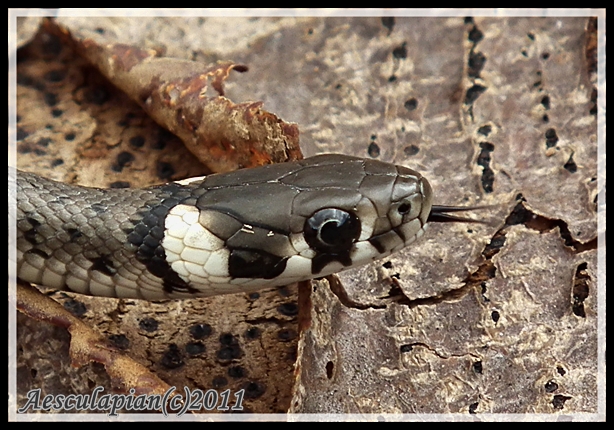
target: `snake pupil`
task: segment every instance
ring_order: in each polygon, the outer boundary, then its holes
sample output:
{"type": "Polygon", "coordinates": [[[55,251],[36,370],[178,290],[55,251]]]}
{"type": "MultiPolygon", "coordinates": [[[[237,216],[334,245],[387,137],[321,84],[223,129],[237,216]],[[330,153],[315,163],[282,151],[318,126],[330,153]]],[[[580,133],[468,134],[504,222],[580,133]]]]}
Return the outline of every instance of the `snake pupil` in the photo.
{"type": "Polygon", "coordinates": [[[349,249],[352,243],[359,237],[361,228],[359,219],[354,214],[338,209],[329,208],[320,210],[315,213],[306,221],[304,231],[305,239],[310,246],[314,249],[329,252],[337,252],[349,249]]]}

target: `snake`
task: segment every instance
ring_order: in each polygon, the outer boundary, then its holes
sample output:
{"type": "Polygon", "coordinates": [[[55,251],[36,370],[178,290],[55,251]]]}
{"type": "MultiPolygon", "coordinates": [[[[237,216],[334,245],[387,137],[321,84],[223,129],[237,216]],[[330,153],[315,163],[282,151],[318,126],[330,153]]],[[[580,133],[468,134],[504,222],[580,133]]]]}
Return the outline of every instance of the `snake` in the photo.
{"type": "Polygon", "coordinates": [[[422,236],[430,222],[475,221],[449,213],[473,208],[432,205],[433,191],[427,179],[410,168],[381,161],[337,154],[324,154],[296,161],[243,169],[142,188],[93,188],[67,184],[17,170],[15,176],[17,277],[25,282],[55,289],[96,296],[150,300],[181,299],[236,293],[250,293],[265,288],[278,287],[325,276],[384,258],[406,247],[422,236]]]}

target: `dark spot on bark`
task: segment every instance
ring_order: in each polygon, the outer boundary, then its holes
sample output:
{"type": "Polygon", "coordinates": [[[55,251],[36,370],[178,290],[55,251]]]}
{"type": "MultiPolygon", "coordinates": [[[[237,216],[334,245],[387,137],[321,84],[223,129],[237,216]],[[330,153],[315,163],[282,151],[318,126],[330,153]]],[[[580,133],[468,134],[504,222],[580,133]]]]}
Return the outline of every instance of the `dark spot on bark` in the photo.
{"type": "Polygon", "coordinates": [[[385,268],[388,269],[392,269],[393,266],[391,262],[389,261],[388,261],[381,265],[385,268]]]}
{"type": "Polygon", "coordinates": [[[571,397],[562,395],[556,395],[553,397],[552,404],[555,409],[557,409],[562,410],[566,401],[571,399],[571,397]]]}
{"type": "Polygon", "coordinates": [[[253,292],[248,295],[248,298],[253,301],[258,299],[259,297],[260,299],[260,294],[257,292],[253,292]]]}
{"type": "Polygon", "coordinates": [[[240,387],[245,390],[245,399],[255,399],[260,397],[264,394],[266,390],[266,386],[259,382],[247,382],[240,387]]]}
{"type": "Polygon", "coordinates": [[[175,140],[175,135],[168,131],[163,129],[159,129],[161,130],[158,133],[157,140],[151,145],[152,149],[160,150],[164,148],[168,142],[173,140],[174,138],[175,140]]]}
{"type": "Polygon", "coordinates": [[[164,367],[170,369],[176,369],[181,367],[185,364],[182,356],[181,352],[176,344],[170,344],[167,350],[162,357],[160,363],[164,367]]]}
{"type": "Polygon", "coordinates": [[[546,144],[546,148],[550,148],[555,146],[559,140],[555,129],[554,128],[550,128],[545,132],[546,144]]]}
{"type": "Polygon", "coordinates": [[[546,95],[547,96],[542,97],[541,103],[544,107],[546,109],[550,109],[550,97],[546,95]]]}
{"type": "Polygon", "coordinates": [[[29,136],[29,132],[28,132],[24,129],[20,127],[17,127],[16,134],[16,140],[19,141],[23,140],[29,136]]]}
{"type": "Polygon", "coordinates": [[[472,17],[468,16],[470,17],[465,17],[463,20],[464,23],[467,24],[473,24],[474,22],[474,21],[473,17],[472,17]]]}
{"type": "Polygon", "coordinates": [[[281,329],[277,334],[278,339],[285,342],[290,341],[296,338],[297,334],[296,330],[290,329],[281,329]]]}
{"type": "Polygon", "coordinates": [[[49,138],[42,138],[37,141],[37,145],[44,147],[46,147],[53,141],[49,138]]]}
{"type": "Polygon", "coordinates": [[[475,45],[483,39],[483,33],[474,25],[472,29],[469,32],[468,37],[469,41],[473,42],[475,45]]]}
{"type": "Polygon", "coordinates": [[[383,26],[388,29],[388,34],[390,34],[393,30],[395,23],[395,17],[382,17],[381,20],[383,26]]]}
{"type": "Polygon", "coordinates": [[[71,298],[67,300],[63,303],[63,307],[69,312],[73,315],[78,317],[84,315],[87,311],[87,309],[84,303],[77,300],[71,298]]]}
{"type": "Polygon", "coordinates": [[[108,338],[112,345],[121,350],[127,350],[130,346],[130,342],[128,338],[123,334],[113,334],[108,337],[108,338]]]}
{"type": "Polygon", "coordinates": [[[477,402],[475,402],[469,405],[469,413],[472,414],[476,414],[477,409],[479,405],[479,403],[477,402]]]}
{"type": "Polygon", "coordinates": [[[248,375],[246,371],[243,367],[239,366],[230,366],[228,369],[228,376],[235,379],[242,378],[248,375]]]}
{"type": "Polygon", "coordinates": [[[368,153],[372,158],[376,158],[379,157],[380,153],[380,149],[378,145],[374,142],[373,142],[369,144],[368,149],[368,153]]]}
{"type": "Polygon", "coordinates": [[[409,110],[407,111],[412,111],[416,109],[418,104],[418,102],[416,98],[411,98],[407,100],[406,100],[404,104],[405,109],[409,110]]]}
{"type": "Polygon", "coordinates": [[[41,47],[41,51],[47,55],[52,56],[56,56],[60,54],[63,48],[63,45],[59,37],[50,33],[45,33],[41,47]]]}
{"type": "Polygon", "coordinates": [[[185,349],[186,353],[192,356],[198,355],[203,353],[207,350],[206,349],[205,345],[201,342],[199,341],[195,341],[197,342],[190,342],[186,344],[185,349]]]}
{"type": "Polygon", "coordinates": [[[212,387],[215,388],[221,388],[227,385],[228,383],[228,379],[222,376],[218,376],[212,379],[212,387]]]}
{"type": "Polygon", "coordinates": [[[397,79],[398,78],[394,75],[392,75],[388,78],[388,82],[395,82],[397,79]]]}
{"type": "Polygon", "coordinates": [[[404,59],[407,57],[407,53],[406,42],[403,42],[401,45],[393,49],[392,53],[394,58],[397,59],[404,59]]]}
{"type": "Polygon", "coordinates": [[[482,70],[486,61],[486,57],[480,52],[473,52],[473,51],[469,54],[468,65],[468,76],[472,78],[478,78],[480,73],[482,70]]]}
{"type": "Polygon", "coordinates": [[[559,366],[557,366],[557,373],[558,373],[562,376],[564,376],[566,373],[565,369],[563,367],[559,366]]]}
{"type": "Polygon", "coordinates": [[[549,122],[549,116],[546,114],[544,114],[542,118],[543,122],[545,122],[545,123],[549,122]]]}
{"type": "Polygon", "coordinates": [[[245,336],[246,338],[252,340],[257,338],[260,337],[261,331],[258,327],[250,327],[247,331],[246,329],[245,336]]]}
{"type": "Polygon", "coordinates": [[[63,115],[64,111],[61,109],[56,108],[52,109],[51,113],[54,118],[57,118],[63,115]]]}
{"type": "Polygon", "coordinates": [[[43,77],[44,79],[50,82],[60,82],[65,79],[66,75],[66,71],[64,70],[51,70],[47,72],[46,72],[43,77]]]}
{"type": "Polygon", "coordinates": [[[130,188],[130,182],[126,181],[114,181],[116,182],[112,182],[109,186],[111,188],[119,189],[122,188],[130,188]]]}
{"type": "Polygon", "coordinates": [[[492,320],[496,323],[498,322],[500,318],[500,314],[497,310],[491,312],[491,316],[492,320]]]}
{"type": "Polygon", "coordinates": [[[467,90],[464,103],[465,105],[469,105],[473,103],[482,93],[486,91],[487,88],[481,85],[477,84],[475,84],[467,90]]]}
{"type": "Polygon", "coordinates": [[[482,361],[477,361],[472,364],[473,371],[478,374],[482,374],[483,370],[483,368],[482,361]]]}
{"type": "Polygon", "coordinates": [[[93,104],[100,106],[110,100],[111,94],[108,89],[103,86],[95,86],[97,87],[90,88],[86,91],[85,96],[86,101],[93,104]]]}
{"type": "Polygon", "coordinates": [[[404,149],[404,154],[407,156],[411,156],[416,155],[419,151],[419,147],[415,145],[411,144],[413,145],[406,146],[404,149]]]}
{"type": "Polygon", "coordinates": [[[328,361],[326,365],[326,370],[327,378],[331,380],[334,375],[334,364],[332,361],[328,361]]]}
{"type": "Polygon", "coordinates": [[[116,171],[121,171],[128,163],[132,162],[135,158],[133,154],[124,150],[117,155],[116,160],[116,164],[119,168],[120,169],[116,171]]]}
{"type": "Polygon", "coordinates": [[[591,279],[587,271],[587,263],[584,262],[579,265],[576,270],[572,292],[572,310],[575,315],[582,318],[586,317],[584,306],[584,302],[589,295],[589,283],[591,279]]]}
{"type": "Polygon", "coordinates": [[[290,302],[279,305],[277,308],[278,312],[286,316],[294,316],[298,314],[298,305],[294,302],[290,302]]]}
{"type": "Polygon", "coordinates": [[[175,171],[173,167],[170,163],[166,162],[163,162],[159,161],[156,165],[156,173],[159,179],[167,180],[170,179],[175,173],[175,171]]]}
{"type": "Polygon", "coordinates": [[[565,163],[563,167],[569,172],[571,173],[575,173],[577,170],[577,165],[573,159],[573,153],[572,153],[569,158],[567,162],[565,163]]]}
{"type": "Polygon", "coordinates": [[[547,60],[550,56],[550,54],[546,52],[542,53],[541,57],[543,60],[547,60]]]}
{"type": "Polygon", "coordinates": [[[593,105],[590,110],[589,113],[592,115],[597,115],[598,110],[597,101],[598,90],[594,86],[591,93],[590,100],[593,105]]]}
{"type": "Polygon", "coordinates": [[[153,318],[147,317],[139,321],[139,328],[146,332],[150,332],[148,333],[154,332],[158,330],[159,325],[158,321],[153,318]]]}
{"type": "Polygon", "coordinates": [[[45,92],[43,96],[43,100],[46,105],[50,107],[51,107],[55,106],[58,102],[57,94],[49,92],[45,92]]]}
{"type": "Polygon", "coordinates": [[[56,167],[60,165],[64,164],[64,160],[60,158],[55,158],[57,159],[52,160],[50,164],[52,168],[53,167],[56,167]]]}
{"type": "Polygon", "coordinates": [[[277,289],[277,293],[282,297],[289,297],[293,295],[293,292],[289,291],[286,285],[277,289]]]}
{"type": "Polygon", "coordinates": [[[544,387],[546,392],[548,393],[552,393],[556,391],[559,388],[557,383],[555,381],[551,380],[547,382],[544,387]]]}
{"type": "Polygon", "coordinates": [[[240,358],[242,355],[242,351],[239,345],[234,345],[230,346],[226,346],[219,349],[216,356],[218,360],[224,362],[240,358]]]}
{"type": "Polygon", "coordinates": [[[488,136],[492,131],[492,126],[490,125],[483,125],[485,126],[481,126],[477,131],[477,133],[482,135],[484,136],[488,136]]]}
{"type": "Polygon", "coordinates": [[[66,133],[65,136],[64,135],[66,141],[72,141],[76,138],[76,134],[73,132],[68,132],[70,133],[66,133]]]}
{"type": "Polygon", "coordinates": [[[200,323],[202,324],[197,324],[193,325],[189,328],[189,332],[192,337],[197,340],[202,339],[208,337],[212,334],[213,330],[210,324],[204,323],[200,323]]]}
{"type": "Polygon", "coordinates": [[[493,191],[494,177],[494,171],[490,168],[490,164],[491,158],[490,154],[494,149],[494,144],[487,142],[482,142],[478,145],[482,148],[477,160],[477,164],[483,168],[482,179],[482,186],[485,192],[489,193],[493,191]]]}
{"type": "Polygon", "coordinates": [[[235,336],[230,333],[224,333],[220,335],[219,340],[220,344],[223,345],[234,345],[238,344],[238,340],[235,336]]]}
{"type": "Polygon", "coordinates": [[[535,35],[533,33],[529,32],[528,34],[527,32],[527,37],[532,41],[536,40],[535,39],[535,35]]]}
{"type": "Polygon", "coordinates": [[[140,148],[144,146],[145,142],[145,138],[143,136],[137,135],[139,136],[134,136],[129,139],[129,143],[132,147],[136,148],[140,148]]]}

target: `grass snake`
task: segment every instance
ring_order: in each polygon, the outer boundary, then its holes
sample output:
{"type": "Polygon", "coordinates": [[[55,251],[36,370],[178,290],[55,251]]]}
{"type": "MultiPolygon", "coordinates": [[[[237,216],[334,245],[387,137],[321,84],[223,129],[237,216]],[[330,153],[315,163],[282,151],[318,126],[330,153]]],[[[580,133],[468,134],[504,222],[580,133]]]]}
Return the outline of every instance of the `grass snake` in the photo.
{"type": "Polygon", "coordinates": [[[16,176],[17,230],[17,275],[24,281],[53,288],[91,295],[152,300],[199,297],[259,290],[324,276],[382,258],[407,246],[423,234],[429,221],[473,221],[451,215],[447,212],[472,209],[432,205],[432,190],[427,180],[414,170],[385,162],[335,154],[327,154],[292,162],[270,165],[139,189],[101,189],[69,185],[19,171],[16,176]]]}

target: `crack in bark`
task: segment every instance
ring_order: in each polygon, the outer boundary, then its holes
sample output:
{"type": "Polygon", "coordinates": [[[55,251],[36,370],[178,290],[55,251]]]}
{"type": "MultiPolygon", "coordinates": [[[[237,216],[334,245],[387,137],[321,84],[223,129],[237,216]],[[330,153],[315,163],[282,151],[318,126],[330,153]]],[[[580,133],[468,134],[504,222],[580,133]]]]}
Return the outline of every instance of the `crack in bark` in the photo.
{"type": "Polygon", "coordinates": [[[525,206],[526,199],[520,193],[517,197],[518,203],[506,220],[506,225],[500,230],[504,230],[509,226],[517,224],[523,224],[528,228],[537,231],[541,233],[549,231],[557,227],[559,228],[561,238],[566,246],[572,249],[576,253],[597,249],[597,237],[585,242],[574,239],[569,229],[568,223],[561,219],[549,218],[535,213],[525,206]]]}
{"type": "Polygon", "coordinates": [[[463,358],[468,356],[472,358],[478,360],[482,358],[477,355],[469,353],[459,354],[451,354],[445,355],[435,349],[431,346],[423,342],[414,342],[402,346],[408,347],[404,353],[410,352],[413,348],[417,346],[422,347],[434,354],[436,356],[444,360],[454,358],[463,358]]]}
{"type": "Polygon", "coordinates": [[[327,277],[331,290],[345,307],[361,310],[372,309],[386,309],[392,302],[412,308],[425,305],[429,306],[448,301],[461,299],[471,290],[479,286],[483,296],[487,280],[494,278],[496,273],[496,268],[491,258],[498,254],[505,244],[507,232],[510,226],[521,224],[530,229],[543,233],[557,227],[559,228],[560,236],[566,246],[572,249],[575,254],[597,248],[597,237],[583,243],[573,238],[566,222],[561,219],[554,219],[536,214],[525,206],[526,200],[520,193],[516,199],[518,203],[506,218],[504,226],[495,232],[490,241],[481,252],[484,262],[473,272],[466,277],[461,287],[443,292],[434,296],[414,299],[408,298],[400,287],[399,281],[393,277],[389,278],[392,285],[390,296],[380,299],[380,304],[358,302],[349,296],[338,277],[334,276],[327,277]]]}

